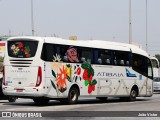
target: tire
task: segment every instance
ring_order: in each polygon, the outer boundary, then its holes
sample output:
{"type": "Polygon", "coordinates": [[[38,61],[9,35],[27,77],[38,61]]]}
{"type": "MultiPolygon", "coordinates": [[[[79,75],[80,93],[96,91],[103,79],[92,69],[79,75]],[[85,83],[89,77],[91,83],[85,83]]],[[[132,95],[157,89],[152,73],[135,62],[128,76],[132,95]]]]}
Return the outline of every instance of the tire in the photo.
{"type": "Polygon", "coordinates": [[[76,104],[78,100],[79,94],[79,93],[77,89],[78,88],[71,88],[68,94],[68,103],[71,104],[76,104]]]}
{"type": "Polygon", "coordinates": [[[130,97],[127,99],[130,101],[135,101],[138,94],[138,91],[136,89],[132,89],[130,93],[130,97]]]}
{"type": "Polygon", "coordinates": [[[95,97],[101,101],[106,101],[108,97],[95,97]]]}
{"type": "Polygon", "coordinates": [[[33,98],[34,103],[37,105],[47,105],[49,101],[49,99],[45,98],[33,98]]]}
{"type": "Polygon", "coordinates": [[[15,97],[8,97],[8,101],[11,102],[15,102],[17,98],[15,97]]]}

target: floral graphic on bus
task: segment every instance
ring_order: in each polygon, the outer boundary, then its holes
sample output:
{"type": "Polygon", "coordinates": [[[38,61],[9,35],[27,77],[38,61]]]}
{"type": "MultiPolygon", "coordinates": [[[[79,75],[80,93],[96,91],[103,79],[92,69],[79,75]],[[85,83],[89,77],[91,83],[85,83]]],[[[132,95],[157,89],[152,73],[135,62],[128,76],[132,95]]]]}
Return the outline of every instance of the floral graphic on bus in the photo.
{"type": "Polygon", "coordinates": [[[61,59],[60,55],[56,54],[56,56],[53,55],[53,59],[54,57],[53,62],[61,62],[62,57],[61,59]]]}
{"type": "Polygon", "coordinates": [[[58,70],[62,65],[61,59],[59,54],[58,56],[57,53],[55,57],[53,54],[53,62],[51,62],[52,70],[57,71],[58,71],[58,70]]]}
{"type": "MultiPolygon", "coordinates": [[[[66,81],[67,83],[67,79],[70,83],[71,81],[71,65],[70,64],[66,64],[66,66],[64,66],[64,65],[58,68],[59,69],[59,73],[58,70],[55,74],[55,72],[52,68],[52,75],[56,78],[55,83],[51,80],[51,85],[52,83],[53,88],[57,90],[57,87],[59,91],[63,93],[67,88],[66,81]]],[[[55,61],[54,63],[56,63],[55,61]]]]}
{"type": "Polygon", "coordinates": [[[67,88],[66,84],[67,76],[67,70],[68,69],[64,68],[64,65],[61,69],[60,67],[60,73],[57,74],[56,84],[58,88],[61,92],[64,92],[67,88]]]}
{"type": "Polygon", "coordinates": [[[60,70],[59,69],[62,65],[62,63],[55,62],[51,62],[51,64],[52,70],[56,71],[60,70]]]}
{"type": "Polygon", "coordinates": [[[11,47],[11,51],[12,50],[14,55],[17,55],[20,49],[18,49],[20,48],[15,45],[12,45],[11,47]]]}
{"type": "Polygon", "coordinates": [[[80,82],[82,78],[81,77],[82,69],[79,64],[78,64],[74,66],[74,73],[73,79],[74,81],[74,78],[76,83],[79,78],[80,82]]]}
{"type": "Polygon", "coordinates": [[[13,44],[10,49],[11,49],[13,55],[24,54],[25,54],[25,57],[30,57],[31,55],[30,54],[30,50],[29,46],[23,46],[25,45],[21,42],[18,42],[18,44],[13,44]]]}
{"type": "Polygon", "coordinates": [[[68,81],[72,82],[71,81],[72,66],[70,64],[66,64],[67,76],[66,74],[68,81]]]}
{"type": "Polygon", "coordinates": [[[70,47],[65,54],[66,55],[68,60],[71,62],[79,62],[78,58],[78,54],[76,48],[72,47],[70,47]]]}
{"type": "Polygon", "coordinates": [[[95,86],[97,83],[98,82],[94,79],[93,78],[94,74],[94,70],[91,65],[92,64],[83,64],[80,66],[84,69],[83,76],[82,76],[85,81],[84,80],[85,86],[88,86],[88,92],[89,94],[93,91],[95,90],[95,86]]]}

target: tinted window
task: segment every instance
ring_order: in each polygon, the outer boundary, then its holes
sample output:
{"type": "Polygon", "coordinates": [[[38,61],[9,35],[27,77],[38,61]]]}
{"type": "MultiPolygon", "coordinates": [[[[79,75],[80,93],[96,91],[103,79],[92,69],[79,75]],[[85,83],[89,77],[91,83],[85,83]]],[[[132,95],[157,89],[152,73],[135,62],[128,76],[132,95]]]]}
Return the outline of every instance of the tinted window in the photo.
{"type": "Polygon", "coordinates": [[[130,64],[130,58],[129,60],[130,54],[130,52],[118,51],[114,51],[114,55],[113,59],[114,57],[113,62],[115,65],[126,66],[130,66],[131,62],[130,64]]]}
{"type": "Polygon", "coordinates": [[[45,61],[50,61],[61,62],[59,61],[63,62],[78,63],[84,63],[86,62],[91,63],[92,59],[92,53],[90,48],[81,47],[75,46],[64,45],[52,44],[44,43],[42,51],[41,59],[43,59],[45,61]]]}
{"type": "Polygon", "coordinates": [[[78,48],[80,61],[82,63],[87,63],[91,64],[92,62],[92,50],[93,49],[84,47],[80,47],[78,48]]]}
{"type": "Polygon", "coordinates": [[[56,52],[56,46],[52,44],[45,44],[47,43],[43,44],[42,52],[41,57],[42,60],[47,61],[53,61],[53,55],[56,55],[57,50],[56,52]]]}
{"type": "Polygon", "coordinates": [[[112,51],[103,49],[94,49],[94,53],[93,51],[94,54],[94,58],[93,59],[95,64],[111,65],[112,63],[112,51]]]}
{"type": "Polygon", "coordinates": [[[152,65],[150,59],[148,59],[148,58],[141,55],[135,54],[133,54],[132,59],[132,68],[136,71],[145,76],[148,77],[152,78],[153,76],[152,65]]]}
{"type": "Polygon", "coordinates": [[[13,41],[8,41],[8,54],[10,57],[21,58],[28,58],[33,57],[35,56],[38,44],[38,41],[33,41],[27,40],[23,41],[25,40],[17,40],[13,41]]]}

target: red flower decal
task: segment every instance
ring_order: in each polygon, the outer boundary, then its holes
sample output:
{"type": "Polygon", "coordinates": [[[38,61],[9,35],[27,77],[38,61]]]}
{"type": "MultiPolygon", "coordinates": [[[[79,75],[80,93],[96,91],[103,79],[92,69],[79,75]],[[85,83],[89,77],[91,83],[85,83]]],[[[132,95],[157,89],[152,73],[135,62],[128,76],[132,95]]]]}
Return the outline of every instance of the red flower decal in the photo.
{"type": "Polygon", "coordinates": [[[29,51],[25,49],[24,48],[24,52],[27,53],[29,51]]]}
{"type": "Polygon", "coordinates": [[[93,77],[91,73],[89,77],[88,70],[89,69],[85,69],[83,75],[83,79],[86,80],[90,81],[91,82],[92,81],[92,77],[93,77]]]}
{"type": "Polygon", "coordinates": [[[89,95],[92,91],[95,91],[95,86],[97,83],[98,82],[94,79],[92,79],[94,75],[94,70],[91,65],[92,64],[82,64],[81,66],[84,70],[83,74],[83,78],[85,81],[85,86],[88,86],[88,91],[89,95]]]}
{"type": "Polygon", "coordinates": [[[89,94],[93,91],[95,90],[95,85],[89,85],[88,88],[88,92],[89,94]]]}
{"type": "Polygon", "coordinates": [[[30,56],[30,54],[26,54],[26,57],[29,58],[30,56]]]}
{"type": "Polygon", "coordinates": [[[78,67],[76,72],[78,76],[79,74],[80,76],[81,70],[81,69],[82,68],[78,67]]]}
{"type": "Polygon", "coordinates": [[[19,48],[23,48],[23,43],[21,41],[18,45],[19,48]]]}

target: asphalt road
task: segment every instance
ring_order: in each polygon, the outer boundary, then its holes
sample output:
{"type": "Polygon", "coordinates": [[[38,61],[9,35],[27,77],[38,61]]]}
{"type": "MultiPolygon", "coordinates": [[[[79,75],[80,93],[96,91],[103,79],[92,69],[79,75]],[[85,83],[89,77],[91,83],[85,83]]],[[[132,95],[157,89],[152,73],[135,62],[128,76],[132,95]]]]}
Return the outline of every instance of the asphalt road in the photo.
{"type": "Polygon", "coordinates": [[[43,117],[40,119],[47,119],[45,118],[51,119],[55,118],[62,119],[61,116],[65,117],[67,119],[74,119],[76,115],[77,116],[79,117],[77,118],[82,120],[87,118],[88,119],[103,119],[116,120],[121,118],[124,120],[133,120],[137,119],[139,120],[143,119],[144,120],[153,119],[157,120],[160,119],[160,93],[156,93],[151,97],[143,97],[137,98],[137,100],[133,102],[129,102],[123,101],[117,98],[108,98],[108,100],[104,102],[98,100],[94,98],[80,98],[78,102],[78,104],[72,105],[62,104],[59,102],[54,100],[50,101],[48,105],[44,106],[36,106],[32,100],[30,99],[20,99],[20,98],[14,103],[10,103],[6,100],[1,100],[0,103],[0,108],[1,114],[0,116],[6,117],[4,112],[8,112],[12,114],[12,115],[15,119],[19,118],[30,117],[43,117]]]}

